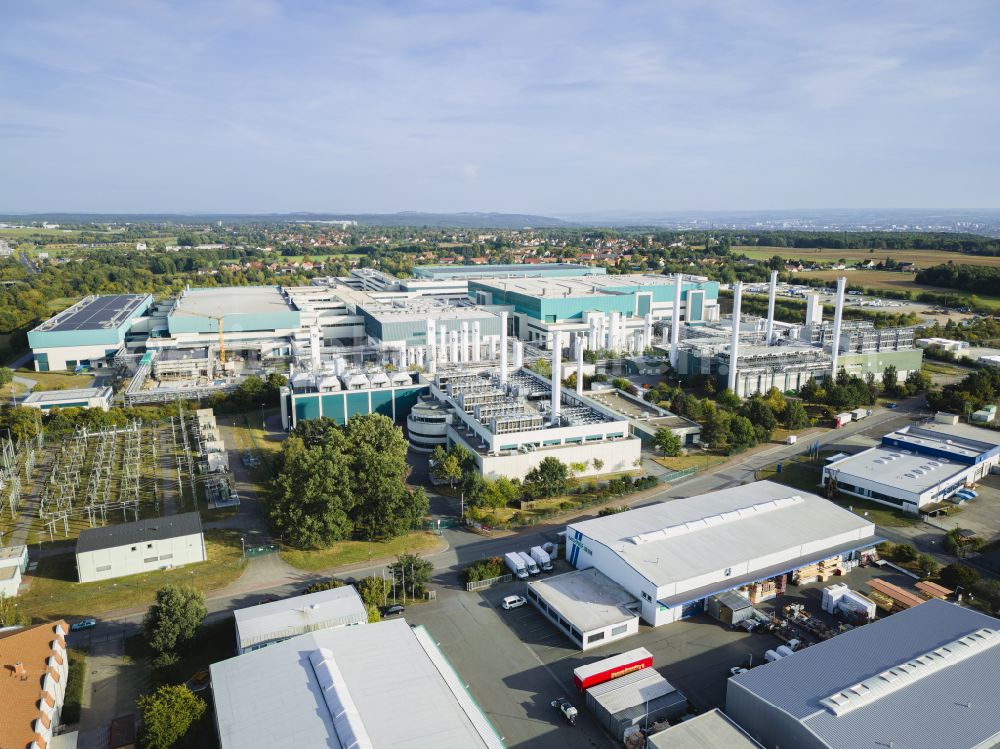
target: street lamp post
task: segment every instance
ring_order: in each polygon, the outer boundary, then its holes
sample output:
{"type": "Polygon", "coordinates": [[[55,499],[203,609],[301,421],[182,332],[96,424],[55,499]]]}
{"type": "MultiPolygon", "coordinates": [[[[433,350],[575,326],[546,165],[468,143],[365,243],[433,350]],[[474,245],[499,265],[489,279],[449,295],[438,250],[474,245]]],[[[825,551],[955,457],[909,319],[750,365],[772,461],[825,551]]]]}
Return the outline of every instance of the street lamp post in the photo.
{"type": "Polygon", "coordinates": [[[245,538],[241,536],[241,545],[242,555],[245,559],[245,538]]]}
{"type": "Polygon", "coordinates": [[[266,431],[266,419],[264,414],[265,404],[262,403],[261,406],[262,425],[262,429],[266,431]]]}

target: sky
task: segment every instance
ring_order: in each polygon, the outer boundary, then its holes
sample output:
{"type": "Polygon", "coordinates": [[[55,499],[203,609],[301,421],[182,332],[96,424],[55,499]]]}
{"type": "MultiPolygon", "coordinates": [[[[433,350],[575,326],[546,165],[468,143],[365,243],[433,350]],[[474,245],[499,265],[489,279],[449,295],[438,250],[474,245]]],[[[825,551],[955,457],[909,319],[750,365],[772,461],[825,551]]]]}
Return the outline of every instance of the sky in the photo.
{"type": "Polygon", "coordinates": [[[4,2],[0,27],[0,212],[296,212],[496,211],[559,215],[607,212],[845,208],[1000,208],[1000,4],[994,0],[908,0],[813,2],[798,0],[569,0],[562,2],[333,0],[111,1],[4,2]]]}

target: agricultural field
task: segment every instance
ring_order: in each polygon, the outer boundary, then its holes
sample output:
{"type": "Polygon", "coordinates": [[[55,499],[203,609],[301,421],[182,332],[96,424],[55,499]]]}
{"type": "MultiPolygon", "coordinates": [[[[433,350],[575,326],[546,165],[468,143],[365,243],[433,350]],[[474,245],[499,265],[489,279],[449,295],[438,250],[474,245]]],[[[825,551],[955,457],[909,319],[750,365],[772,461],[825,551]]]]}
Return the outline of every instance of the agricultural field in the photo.
{"type": "Polygon", "coordinates": [[[816,260],[818,262],[834,262],[842,257],[849,263],[871,260],[879,261],[891,256],[898,261],[914,262],[920,268],[950,262],[958,264],[1000,266],[1000,256],[982,256],[935,250],[914,249],[892,250],[843,249],[732,246],[732,254],[744,254],[753,259],[769,259],[775,255],[788,259],[816,260]]]}
{"type": "MultiPolygon", "coordinates": [[[[919,284],[914,281],[916,274],[884,271],[848,269],[843,271],[832,270],[824,271],[811,271],[795,274],[798,279],[821,279],[833,286],[839,276],[846,276],[850,285],[859,285],[867,288],[897,291],[910,291],[915,295],[921,292],[927,292],[963,296],[972,296],[960,290],[919,284]]],[[[976,295],[976,299],[982,304],[990,307],[995,310],[1000,310],[1000,296],[982,296],[976,295]]]]}

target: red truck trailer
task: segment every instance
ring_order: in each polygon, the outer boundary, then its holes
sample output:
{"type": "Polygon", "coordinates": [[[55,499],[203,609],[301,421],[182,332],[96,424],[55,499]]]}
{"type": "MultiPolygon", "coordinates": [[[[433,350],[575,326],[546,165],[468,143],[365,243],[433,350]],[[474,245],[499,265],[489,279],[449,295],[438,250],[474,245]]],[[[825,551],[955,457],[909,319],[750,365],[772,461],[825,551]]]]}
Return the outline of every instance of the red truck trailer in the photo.
{"type": "Polygon", "coordinates": [[[644,648],[639,648],[579,667],[574,670],[574,682],[578,689],[584,690],[588,688],[645,668],[651,668],[653,664],[652,654],[644,648]]]}

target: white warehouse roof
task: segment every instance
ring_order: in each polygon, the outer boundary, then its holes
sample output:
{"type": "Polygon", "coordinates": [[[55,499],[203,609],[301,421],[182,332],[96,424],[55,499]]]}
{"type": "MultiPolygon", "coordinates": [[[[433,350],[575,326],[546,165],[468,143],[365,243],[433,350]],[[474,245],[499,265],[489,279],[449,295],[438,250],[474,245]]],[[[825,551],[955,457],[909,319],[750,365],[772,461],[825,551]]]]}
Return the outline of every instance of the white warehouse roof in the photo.
{"type": "Polygon", "coordinates": [[[284,599],[236,610],[234,614],[240,649],[270,640],[302,634],[308,631],[357,624],[368,623],[367,612],[363,602],[353,586],[347,585],[342,587],[284,599]]]}
{"type": "Polygon", "coordinates": [[[400,619],[362,626],[323,630],[303,635],[211,665],[211,677],[221,749],[349,749],[355,747],[406,749],[473,749],[477,747],[503,749],[501,740],[425,630],[400,619]]]}
{"type": "Polygon", "coordinates": [[[878,483],[894,489],[920,494],[941,484],[948,482],[959,474],[974,467],[968,464],[952,462],[944,458],[910,453],[894,448],[874,447],[852,456],[845,457],[826,466],[826,471],[836,477],[838,482],[854,477],[878,483]]]}
{"type": "MultiPolygon", "coordinates": [[[[873,524],[823,498],[769,481],[759,481],[751,484],[692,497],[673,500],[603,517],[570,524],[566,537],[571,540],[575,532],[605,546],[659,588],[676,586],[678,593],[691,590],[696,586],[689,584],[728,568],[749,564],[750,571],[765,570],[788,563],[803,564],[840,553],[876,541],[873,524]]],[[[793,566],[773,571],[777,575],[793,566]]]]}

